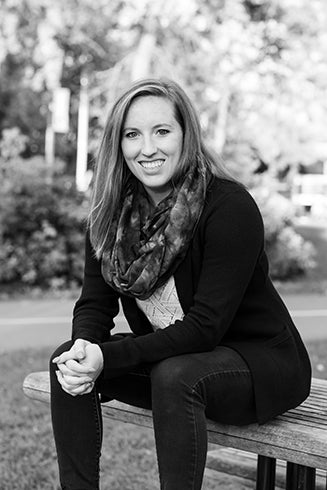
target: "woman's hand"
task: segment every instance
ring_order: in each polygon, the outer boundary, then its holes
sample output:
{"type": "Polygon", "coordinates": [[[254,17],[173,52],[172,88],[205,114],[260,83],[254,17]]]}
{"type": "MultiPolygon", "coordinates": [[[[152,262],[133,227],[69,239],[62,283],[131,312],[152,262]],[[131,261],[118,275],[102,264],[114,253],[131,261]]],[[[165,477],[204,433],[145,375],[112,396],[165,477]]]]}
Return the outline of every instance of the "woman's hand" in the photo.
{"type": "Polygon", "coordinates": [[[97,344],[93,344],[82,339],[77,339],[71,349],[63,353],[52,361],[58,365],[58,371],[56,371],[58,380],[64,390],[65,391],[73,396],[90,393],[94,386],[95,381],[102,371],[103,365],[103,357],[101,349],[97,344]]]}
{"type": "Polygon", "coordinates": [[[70,350],[62,353],[61,355],[53,359],[54,364],[55,363],[63,363],[69,360],[76,360],[78,361],[84,359],[85,355],[85,347],[92,342],[82,339],[77,339],[74,343],[70,350]]]}
{"type": "Polygon", "coordinates": [[[72,396],[81,395],[86,394],[91,392],[94,387],[94,382],[88,377],[83,377],[71,376],[62,374],[62,370],[61,369],[63,365],[59,365],[59,370],[56,371],[57,379],[61,386],[64,391],[72,396]]]}

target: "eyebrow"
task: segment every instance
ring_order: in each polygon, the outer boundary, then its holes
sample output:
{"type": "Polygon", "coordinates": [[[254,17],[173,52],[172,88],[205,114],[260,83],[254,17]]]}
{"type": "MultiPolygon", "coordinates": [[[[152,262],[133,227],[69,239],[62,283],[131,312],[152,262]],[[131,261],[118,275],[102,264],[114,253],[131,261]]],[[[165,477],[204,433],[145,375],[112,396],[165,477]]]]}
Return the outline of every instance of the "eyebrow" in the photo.
{"type": "MultiPolygon", "coordinates": [[[[174,126],[170,123],[160,123],[153,126],[153,129],[156,129],[163,126],[173,127],[174,126]]],[[[123,128],[123,131],[130,130],[138,130],[138,128],[136,127],[131,126],[127,126],[123,128]]]]}

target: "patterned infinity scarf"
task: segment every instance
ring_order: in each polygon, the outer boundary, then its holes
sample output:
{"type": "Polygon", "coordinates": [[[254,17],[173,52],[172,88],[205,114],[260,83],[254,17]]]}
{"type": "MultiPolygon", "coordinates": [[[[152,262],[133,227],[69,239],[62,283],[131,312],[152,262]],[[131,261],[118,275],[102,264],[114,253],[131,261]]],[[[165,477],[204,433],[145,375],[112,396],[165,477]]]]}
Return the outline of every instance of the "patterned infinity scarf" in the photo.
{"type": "Polygon", "coordinates": [[[102,274],[106,282],[119,292],[123,294],[141,299],[147,298],[172,275],[184,257],[203,208],[206,183],[205,174],[196,168],[190,170],[181,185],[164,199],[153,209],[142,185],[138,186],[139,192],[129,193],[124,199],[120,213],[114,226],[114,241],[109,251],[104,253],[102,257],[102,274]]]}

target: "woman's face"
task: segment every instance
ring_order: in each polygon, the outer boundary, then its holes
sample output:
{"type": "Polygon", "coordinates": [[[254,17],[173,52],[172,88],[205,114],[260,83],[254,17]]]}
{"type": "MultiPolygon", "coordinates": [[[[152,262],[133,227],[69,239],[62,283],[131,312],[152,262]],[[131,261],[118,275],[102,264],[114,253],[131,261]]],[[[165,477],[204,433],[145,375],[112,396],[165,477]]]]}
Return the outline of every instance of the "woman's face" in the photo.
{"type": "Polygon", "coordinates": [[[122,134],[121,147],[127,166],[134,175],[143,185],[155,204],[159,202],[171,192],[171,180],[175,173],[180,159],[183,143],[183,133],[180,125],[175,118],[173,105],[170,100],[157,96],[142,96],[133,101],[127,114],[122,134]]]}

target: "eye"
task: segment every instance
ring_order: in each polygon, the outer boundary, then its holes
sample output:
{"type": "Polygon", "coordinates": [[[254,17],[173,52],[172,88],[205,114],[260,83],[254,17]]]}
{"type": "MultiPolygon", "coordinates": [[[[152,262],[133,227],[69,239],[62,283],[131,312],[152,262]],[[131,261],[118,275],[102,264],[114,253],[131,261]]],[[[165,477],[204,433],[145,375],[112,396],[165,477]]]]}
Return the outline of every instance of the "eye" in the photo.
{"type": "Polygon", "coordinates": [[[165,135],[169,133],[169,130],[168,129],[160,128],[161,129],[157,129],[159,130],[157,131],[159,135],[165,135]]]}
{"type": "Polygon", "coordinates": [[[137,132],[135,131],[130,131],[126,133],[125,132],[125,137],[129,139],[132,139],[136,137],[137,136],[137,132]]]}

